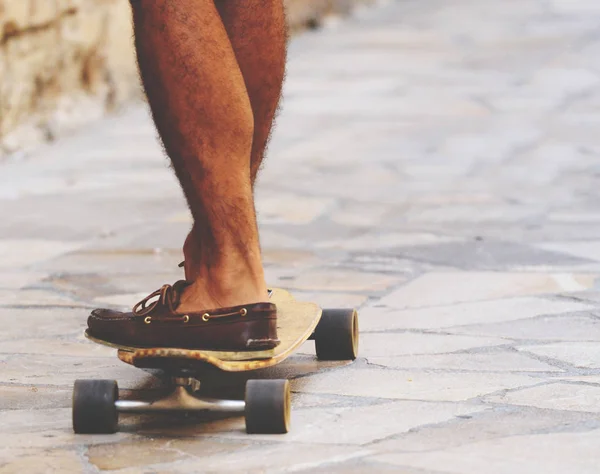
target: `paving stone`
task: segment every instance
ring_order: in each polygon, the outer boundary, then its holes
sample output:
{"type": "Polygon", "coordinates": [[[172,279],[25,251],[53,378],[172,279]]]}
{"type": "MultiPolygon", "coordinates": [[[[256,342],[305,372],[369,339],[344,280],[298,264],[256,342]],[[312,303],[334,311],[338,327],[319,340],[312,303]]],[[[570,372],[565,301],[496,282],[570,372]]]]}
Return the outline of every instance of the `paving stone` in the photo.
{"type": "Polygon", "coordinates": [[[312,292],[296,291],[294,294],[295,298],[300,301],[310,301],[314,302],[323,308],[358,308],[364,304],[368,299],[367,295],[351,293],[325,292],[312,292]]]}
{"type": "MultiPolygon", "coordinates": [[[[394,435],[416,429],[422,425],[434,425],[447,422],[457,417],[466,416],[482,411],[486,408],[482,406],[453,403],[441,403],[406,401],[363,406],[333,408],[329,407],[322,407],[299,410],[294,411],[292,422],[295,429],[286,436],[286,443],[304,444],[309,443],[346,445],[351,444],[362,445],[394,435]],[[396,423],[385,423],[391,418],[395,419],[396,423]],[[367,424],[364,420],[371,420],[367,424]]],[[[273,436],[263,435],[257,435],[253,439],[269,441],[273,436]]]]}
{"type": "Polygon", "coordinates": [[[48,276],[47,274],[40,272],[18,271],[0,271],[0,289],[17,290],[41,280],[48,276]]]}
{"type": "Polygon", "coordinates": [[[592,384],[600,384],[600,375],[580,375],[578,376],[564,376],[560,377],[560,380],[576,382],[582,382],[592,384]]]}
{"type": "Polygon", "coordinates": [[[372,356],[364,353],[364,343],[361,347],[361,356],[365,356],[370,364],[385,367],[403,369],[422,369],[491,372],[562,372],[559,368],[522,355],[508,351],[496,351],[492,348],[490,352],[478,353],[465,353],[434,355],[412,355],[391,357],[387,356],[372,356]]]}
{"type": "Polygon", "coordinates": [[[60,307],[0,307],[0,323],[5,327],[10,327],[10,331],[0,331],[0,341],[5,341],[36,338],[63,337],[69,337],[76,338],[81,336],[85,328],[85,323],[90,309],[82,308],[60,307]]]}
{"type": "Polygon", "coordinates": [[[0,385],[0,409],[5,410],[32,410],[52,408],[61,408],[70,407],[72,402],[72,387],[65,387],[61,388],[38,386],[34,384],[25,386],[17,385],[0,385]]]}
{"type": "Polygon", "coordinates": [[[363,402],[362,400],[357,401],[355,398],[351,397],[324,395],[320,395],[301,393],[294,393],[292,397],[292,404],[294,412],[299,409],[321,407],[327,407],[325,406],[333,407],[348,406],[352,407],[363,404],[368,405],[373,403],[370,401],[363,402]]]}
{"type": "Polygon", "coordinates": [[[459,334],[467,334],[492,337],[498,337],[521,340],[572,341],[600,341],[600,324],[594,312],[581,312],[556,315],[545,315],[533,318],[515,321],[501,322],[493,324],[479,324],[450,328],[448,332],[459,334]]]}
{"type": "Polygon", "coordinates": [[[445,473],[484,472],[492,474],[502,474],[512,472],[524,473],[541,471],[550,474],[559,474],[567,471],[589,474],[596,472],[599,456],[596,449],[600,433],[600,429],[587,432],[539,434],[523,436],[514,436],[498,439],[472,442],[459,447],[429,452],[425,456],[421,453],[389,454],[374,456],[373,460],[381,462],[426,469],[433,469],[445,473]]]}
{"type": "Polygon", "coordinates": [[[371,273],[333,270],[327,271],[317,271],[303,272],[297,277],[289,281],[286,286],[289,288],[306,291],[339,291],[343,292],[350,291],[364,292],[385,290],[402,282],[402,278],[398,276],[393,276],[371,273]]]}
{"type": "Polygon", "coordinates": [[[314,198],[278,192],[277,194],[266,195],[259,193],[256,200],[257,213],[263,223],[279,223],[302,224],[310,222],[326,212],[334,203],[333,199],[314,198]]]}
{"type": "Polygon", "coordinates": [[[54,409],[39,409],[33,410],[29,408],[23,410],[4,410],[0,415],[3,428],[0,438],[4,449],[43,448],[50,448],[67,444],[74,441],[70,417],[70,409],[66,408],[54,409]]]}
{"type": "Polygon", "coordinates": [[[13,357],[8,357],[0,361],[2,369],[0,373],[0,383],[20,384],[32,386],[45,385],[60,387],[72,387],[74,380],[82,378],[97,379],[113,378],[118,380],[120,387],[136,389],[143,388],[152,388],[161,385],[159,381],[139,370],[122,363],[115,357],[110,358],[104,357],[86,357],[48,356],[41,354],[23,354],[13,357]]]}
{"type": "Polygon", "coordinates": [[[51,473],[82,472],[84,468],[85,464],[76,451],[68,450],[47,450],[41,454],[26,455],[9,462],[3,465],[0,464],[0,473],[4,474],[25,472],[34,474],[41,473],[51,473]]]}
{"type": "MultiPolygon", "coordinates": [[[[577,311],[593,310],[594,306],[584,302],[564,300],[552,300],[539,297],[521,297],[487,301],[482,301],[400,310],[387,307],[380,307],[381,300],[376,303],[377,307],[367,306],[361,310],[361,330],[366,331],[382,331],[394,329],[444,329],[459,333],[469,333],[504,337],[505,332],[509,338],[513,334],[524,334],[514,322],[531,326],[528,318],[558,314],[577,311]],[[503,332],[496,327],[505,328],[503,332]]],[[[393,293],[393,298],[385,299],[390,304],[401,304],[393,293]]],[[[596,321],[588,318],[586,329],[593,329],[596,321]]],[[[579,332],[576,326],[572,330],[579,332]]],[[[538,324],[537,320],[532,324],[538,324]]]]}
{"type": "Polygon", "coordinates": [[[412,468],[403,466],[396,466],[379,462],[361,460],[353,461],[334,464],[327,464],[320,467],[315,467],[305,471],[299,471],[301,472],[341,474],[359,474],[369,472],[407,474],[438,474],[440,473],[429,470],[424,470],[416,468],[412,468]]]}
{"type": "MultiPolygon", "coordinates": [[[[432,265],[426,263],[416,262],[410,259],[383,252],[374,253],[372,252],[354,252],[337,264],[340,267],[355,271],[359,270],[366,273],[378,273],[390,275],[402,275],[404,281],[408,278],[421,274],[426,270],[431,269],[432,265]]],[[[435,270],[441,270],[444,268],[436,266],[435,270]]]]}
{"type": "Polygon", "coordinates": [[[589,302],[593,304],[600,303],[600,291],[594,289],[586,291],[578,292],[566,295],[559,295],[563,296],[575,298],[580,300],[589,302]]]}
{"type": "Polygon", "coordinates": [[[36,270],[56,273],[63,272],[74,274],[88,274],[91,268],[97,273],[102,275],[121,274],[133,274],[164,273],[166,269],[176,269],[181,260],[179,254],[157,253],[153,249],[142,253],[134,252],[129,253],[113,252],[100,253],[88,252],[72,253],[35,266],[36,270]]]}
{"type": "MultiPolygon", "coordinates": [[[[0,215],[4,221],[3,238],[13,240],[17,239],[38,240],[41,234],[49,240],[64,242],[85,242],[93,239],[105,237],[123,228],[165,221],[164,216],[172,212],[174,205],[184,207],[180,200],[175,201],[156,197],[157,188],[152,191],[154,195],[146,199],[141,195],[131,196],[132,191],[125,192],[121,197],[115,197],[122,193],[123,185],[119,187],[95,192],[82,190],[67,197],[61,193],[50,195],[30,196],[17,200],[18,207],[9,212],[0,207],[0,215]],[[55,209],[64,209],[66,206],[70,212],[59,212],[55,209]]],[[[166,197],[168,193],[161,189],[160,195],[166,197]]],[[[58,184],[59,189],[65,188],[63,184],[58,184]]],[[[138,187],[135,192],[140,192],[138,187]]]]}
{"type": "Polygon", "coordinates": [[[445,236],[440,236],[430,233],[418,233],[386,232],[384,233],[379,233],[375,236],[370,233],[365,234],[361,236],[349,239],[344,239],[328,241],[321,241],[316,245],[320,248],[339,248],[347,250],[362,250],[366,248],[375,249],[381,249],[396,248],[402,246],[408,246],[422,244],[433,244],[455,240],[455,237],[445,236]]]}
{"type": "Polygon", "coordinates": [[[0,268],[22,268],[38,262],[50,259],[75,250],[81,245],[76,243],[38,239],[16,240],[1,239],[0,242],[0,268]]]}
{"type": "Polygon", "coordinates": [[[35,454],[35,450],[33,449],[16,448],[10,449],[4,448],[0,448],[0,469],[1,469],[18,459],[23,457],[27,455],[35,454]]]}
{"type": "MultiPolygon", "coordinates": [[[[267,444],[259,449],[245,449],[227,455],[202,457],[201,463],[203,472],[211,473],[224,472],[239,472],[241,466],[249,472],[263,472],[270,469],[286,470],[291,468],[295,470],[310,469],[329,463],[342,462],[361,457],[370,452],[366,449],[358,449],[354,447],[311,444],[301,444],[296,446],[289,444],[267,444]]],[[[151,466],[141,472],[147,472],[165,473],[170,472],[189,472],[198,468],[199,461],[182,462],[166,466],[162,469],[159,464],[155,469],[151,466]]],[[[123,470],[123,473],[140,472],[139,470],[123,470]]]]}
{"type": "Polygon", "coordinates": [[[582,256],[578,258],[568,254],[538,249],[526,245],[503,242],[477,242],[441,243],[434,246],[428,245],[405,248],[401,250],[402,255],[412,259],[465,269],[486,270],[495,270],[526,266],[531,267],[538,265],[546,266],[551,265],[582,264],[590,261],[582,256]]]}
{"type": "Polygon", "coordinates": [[[431,451],[437,451],[469,445],[474,442],[488,440],[492,441],[513,436],[517,436],[544,433],[585,430],[594,428],[598,426],[598,421],[590,419],[589,414],[579,412],[546,410],[542,409],[518,407],[497,407],[478,412],[471,415],[457,417],[445,423],[426,426],[395,436],[375,442],[371,446],[380,452],[420,453],[425,454],[431,451]]]}
{"type": "Polygon", "coordinates": [[[31,354],[61,356],[71,356],[74,358],[84,358],[88,357],[97,358],[103,357],[110,358],[115,358],[115,350],[106,346],[91,343],[82,334],[75,341],[71,340],[63,340],[55,338],[41,339],[33,339],[25,338],[17,340],[0,342],[0,354],[31,354]]]}
{"type": "MultiPolygon", "coordinates": [[[[149,220],[142,223],[137,223],[133,229],[128,227],[111,231],[101,239],[95,239],[84,246],[81,250],[93,254],[124,254],[128,253],[144,255],[151,255],[163,253],[175,254],[183,260],[182,242],[189,232],[191,226],[190,222],[180,223],[168,218],[159,223],[149,220]]],[[[172,207],[178,208],[174,203],[172,207]]]]}
{"type": "MultiPolygon", "coordinates": [[[[486,206],[466,205],[451,205],[442,207],[437,206],[433,207],[417,206],[408,213],[407,217],[411,223],[418,224],[427,223],[448,224],[446,223],[459,222],[466,226],[471,226],[475,223],[488,222],[505,222],[527,220],[531,220],[539,216],[540,210],[535,208],[528,208],[505,205],[486,206]]],[[[425,174],[423,170],[419,170],[418,174],[425,174]]]]}
{"type": "MultiPolygon", "coordinates": [[[[523,352],[530,353],[547,358],[559,360],[580,368],[600,368],[600,342],[586,342],[578,341],[576,342],[564,342],[551,344],[524,346],[517,347],[517,349],[523,352]]],[[[598,324],[600,327],[600,320],[598,324]]]]}
{"type": "MultiPolygon", "coordinates": [[[[148,296],[153,290],[150,291],[131,294],[126,294],[108,295],[96,298],[93,299],[93,307],[116,307],[123,311],[128,311],[132,309],[135,304],[148,296]]],[[[157,289],[161,286],[157,287],[157,289]]]]}
{"type": "Polygon", "coordinates": [[[320,262],[318,256],[314,253],[308,250],[288,249],[268,249],[263,252],[263,264],[266,266],[280,266],[286,269],[304,268],[313,266],[320,262]]]}
{"type": "Polygon", "coordinates": [[[59,293],[67,295],[86,303],[86,306],[97,307],[98,302],[105,298],[109,299],[113,297],[122,298],[122,302],[128,309],[132,308],[134,303],[140,300],[139,295],[146,296],[166,283],[172,283],[182,278],[184,274],[180,268],[164,268],[162,272],[138,274],[133,277],[129,274],[109,274],[81,273],[77,271],[73,273],[63,273],[54,275],[46,280],[44,287],[59,293]]]}
{"type": "Polygon", "coordinates": [[[31,307],[42,306],[70,308],[75,307],[86,308],[86,303],[54,291],[50,291],[42,289],[30,289],[10,290],[2,289],[0,292],[0,306],[9,307],[31,307]]]}
{"type": "Polygon", "coordinates": [[[184,439],[146,439],[123,443],[98,445],[92,446],[87,450],[87,457],[90,463],[97,469],[110,471],[128,468],[142,468],[147,465],[169,463],[174,461],[189,460],[197,462],[199,458],[232,453],[246,449],[250,443],[227,441],[218,441],[202,438],[184,439]]]}
{"type": "Polygon", "coordinates": [[[483,347],[487,348],[500,345],[506,344],[505,340],[501,339],[458,336],[435,334],[426,334],[408,333],[380,334],[365,333],[360,336],[360,355],[367,358],[378,357],[390,357],[420,354],[440,354],[461,351],[483,347]]]}
{"type": "Polygon", "coordinates": [[[471,301],[495,299],[520,296],[529,296],[569,291],[579,291],[592,287],[596,278],[594,275],[552,274],[496,273],[488,272],[456,272],[436,273],[432,272],[422,276],[388,295],[380,300],[379,304],[399,309],[403,308],[444,305],[471,301]]]}
{"type": "Polygon", "coordinates": [[[345,368],[300,378],[295,380],[292,385],[294,390],[299,392],[321,394],[340,394],[349,396],[409,400],[438,401],[462,401],[477,397],[500,390],[532,385],[539,382],[530,377],[519,375],[482,373],[465,374],[439,373],[430,371],[386,370],[371,368],[365,369],[345,368]]]}
{"type": "Polygon", "coordinates": [[[575,241],[573,242],[556,242],[541,244],[537,244],[536,246],[543,249],[570,255],[590,260],[600,261],[600,242],[597,241],[593,242],[587,242],[575,241]]]}
{"type": "Polygon", "coordinates": [[[17,450],[32,450],[71,446],[76,447],[87,445],[99,445],[105,443],[118,443],[136,437],[124,430],[113,435],[75,435],[72,430],[71,411],[70,403],[68,407],[54,408],[44,408],[32,406],[20,409],[3,410],[0,414],[0,419],[3,429],[0,435],[0,440],[4,449],[17,450]]]}
{"type": "Polygon", "coordinates": [[[261,243],[265,249],[297,248],[302,248],[304,243],[302,239],[295,238],[293,235],[289,235],[271,230],[269,227],[259,223],[259,228],[261,243]]]}
{"type": "Polygon", "coordinates": [[[351,205],[347,205],[340,209],[336,209],[332,216],[332,220],[337,223],[344,225],[363,227],[369,227],[378,226],[383,220],[390,209],[386,206],[375,206],[371,203],[367,204],[363,203],[352,203],[351,205]]]}
{"type": "Polygon", "coordinates": [[[503,395],[492,395],[486,398],[488,401],[496,403],[529,406],[557,410],[567,410],[596,413],[600,412],[600,387],[596,386],[574,383],[549,383],[543,385],[509,392],[503,395]]]}

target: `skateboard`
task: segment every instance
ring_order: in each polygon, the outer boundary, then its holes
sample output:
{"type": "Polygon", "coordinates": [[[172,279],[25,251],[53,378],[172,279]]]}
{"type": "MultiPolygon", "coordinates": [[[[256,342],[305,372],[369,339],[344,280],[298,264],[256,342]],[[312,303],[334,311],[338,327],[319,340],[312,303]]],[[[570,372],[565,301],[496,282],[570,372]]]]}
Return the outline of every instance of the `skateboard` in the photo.
{"type": "Polygon", "coordinates": [[[170,381],[171,391],[166,397],[152,401],[119,400],[118,383],[113,380],[77,380],[74,385],[72,418],[74,432],[82,434],[110,434],[118,431],[118,418],[120,413],[187,412],[203,412],[210,411],[237,414],[244,414],[247,434],[284,434],[290,430],[291,400],[290,384],[288,380],[259,379],[246,381],[244,400],[228,400],[196,396],[201,380],[208,378],[215,369],[223,373],[246,372],[271,367],[283,362],[296,352],[305,341],[314,339],[317,358],[321,360],[353,360],[357,358],[359,334],[358,315],[356,309],[321,309],[317,304],[297,301],[290,293],[282,289],[272,289],[269,298],[278,307],[278,336],[281,342],[276,348],[267,351],[223,352],[179,349],[175,348],[140,348],[117,346],[86,336],[93,341],[116,348],[118,357],[121,361],[141,369],[159,369],[170,381]]]}

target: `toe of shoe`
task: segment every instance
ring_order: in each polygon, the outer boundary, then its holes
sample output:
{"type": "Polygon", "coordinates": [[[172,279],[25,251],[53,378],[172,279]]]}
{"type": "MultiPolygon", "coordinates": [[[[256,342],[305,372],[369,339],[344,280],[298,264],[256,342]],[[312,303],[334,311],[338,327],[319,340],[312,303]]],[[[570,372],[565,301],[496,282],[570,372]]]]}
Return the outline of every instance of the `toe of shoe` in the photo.
{"type": "Polygon", "coordinates": [[[111,332],[111,329],[116,329],[115,326],[119,326],[118,321],[124,317],[125,313],[120,312],[108,309],[96,309],[92,311],[87,320],[88,330],[90,334],[95,335],[103,334],[107,331],[111,332]]]}
{"type": "Polygon", "coordinates": [[[103,320],[113,320],[122,318],[125,314],[125,313],[109,309],[100,308],[92,311],[88,319],[103,320]]]}

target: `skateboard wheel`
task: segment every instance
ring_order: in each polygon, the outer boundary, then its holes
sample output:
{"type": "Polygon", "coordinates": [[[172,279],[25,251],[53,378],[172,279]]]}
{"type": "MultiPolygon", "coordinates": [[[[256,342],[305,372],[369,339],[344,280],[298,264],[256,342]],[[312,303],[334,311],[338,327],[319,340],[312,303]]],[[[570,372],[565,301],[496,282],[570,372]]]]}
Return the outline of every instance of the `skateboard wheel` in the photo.
{"type": "Polygon", "coordinates": [[[118,429],[118,414],[115,402],[118,400],[118,386],[116,381],[112,380],[77,380],[74,385],[73,398],[72,419],[74,432],[78,434],[110,434],[115,433],[118,429]]]}
{"type": "Polygon", "coordinates": [[[286,380],[249,380],[246,385],[245,404],[245,408],[246,430],[248,434],[284,434],[289,431],[291,408],[291,395],[289,382],[286,380]]]}
{"type": "Polygon", "coordinates": [[[325,309],[314,333],[314,337],[316,353],[319,360],[355,360],[358,355],[359,332],[358,317],[358,312],[354,309],[325,309]]]}

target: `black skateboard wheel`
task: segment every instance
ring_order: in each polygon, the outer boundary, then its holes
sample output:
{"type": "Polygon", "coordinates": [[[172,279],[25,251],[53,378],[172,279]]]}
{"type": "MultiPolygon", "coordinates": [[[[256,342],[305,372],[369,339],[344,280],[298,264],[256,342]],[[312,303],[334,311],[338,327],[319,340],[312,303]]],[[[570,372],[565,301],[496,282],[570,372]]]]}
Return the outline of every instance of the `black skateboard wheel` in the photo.
{"type": "Polygon", "coordinates": [[[355,360],[358,355],[359,335],[358,312],[354,309],[325,309],[314,333],[313,338],[315,342],[316,353],[319,360],[355,360]]]}
{"type": "Polygon", "coordinates": [[[117,432],[118,428],[118,412],[115,403],[118,399],[119,394],[117,382],[113,380],[77,380],[74,385],[73,396],[72,419],[74,432],[78,434],[112,434],[117,432]]]}
{"type": "Polygon", "coordinates": [[[291,410],[291,395],[289,382],[286,380],[249,380],[246,385],[245,404],[245,408],[246,430],[248,434],[284,434],[289,431],[291,410]]]}

